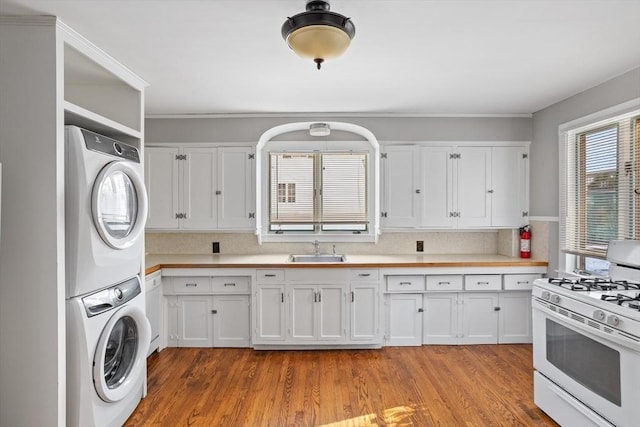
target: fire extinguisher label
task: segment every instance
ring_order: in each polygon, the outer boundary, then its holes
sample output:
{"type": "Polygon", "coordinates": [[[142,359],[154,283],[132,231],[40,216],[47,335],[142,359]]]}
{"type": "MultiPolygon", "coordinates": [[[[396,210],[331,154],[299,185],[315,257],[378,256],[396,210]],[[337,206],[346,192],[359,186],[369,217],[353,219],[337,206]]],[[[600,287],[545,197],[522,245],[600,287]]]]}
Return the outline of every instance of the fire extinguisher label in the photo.
{"type": "Polygon", "coordinates": [[[521,239],[520,244],[520,251],[523,252],[530,252],[530,240],[526,239],[521,239]]]}

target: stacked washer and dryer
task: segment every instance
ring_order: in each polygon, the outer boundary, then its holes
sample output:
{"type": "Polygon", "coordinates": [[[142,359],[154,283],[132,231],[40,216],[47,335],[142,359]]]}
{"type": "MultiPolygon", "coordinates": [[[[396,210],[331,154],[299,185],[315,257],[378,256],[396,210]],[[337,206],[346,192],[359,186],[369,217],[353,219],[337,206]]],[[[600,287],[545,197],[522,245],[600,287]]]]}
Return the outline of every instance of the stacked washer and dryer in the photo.
{"type": "Polygon", "coordinates": [[[147,211],[147,202],[139,150],[135,147],[75,126],[66,126],[65,130],[66,208],[66,306],[67,332],[67,426],[118,426],[124,423],[136,407],[145,392],[146,378],[146,357],[150,339],[150,326],[145,314],[145,302],[140,275],[143,263],[143,237],[147,211]]]}

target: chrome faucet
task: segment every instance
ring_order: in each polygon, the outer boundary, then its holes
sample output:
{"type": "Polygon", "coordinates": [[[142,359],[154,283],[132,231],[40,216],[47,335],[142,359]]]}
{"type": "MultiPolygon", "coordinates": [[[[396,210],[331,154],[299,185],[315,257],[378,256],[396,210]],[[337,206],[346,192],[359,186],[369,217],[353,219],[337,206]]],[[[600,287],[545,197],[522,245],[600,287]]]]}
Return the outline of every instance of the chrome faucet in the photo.
{"type": "Polygon", "coordinates": [[[312,243],[314,247],[314,254],[316,255],[320,255],[320,244],[318,240],[316,240],[312,243]]]}

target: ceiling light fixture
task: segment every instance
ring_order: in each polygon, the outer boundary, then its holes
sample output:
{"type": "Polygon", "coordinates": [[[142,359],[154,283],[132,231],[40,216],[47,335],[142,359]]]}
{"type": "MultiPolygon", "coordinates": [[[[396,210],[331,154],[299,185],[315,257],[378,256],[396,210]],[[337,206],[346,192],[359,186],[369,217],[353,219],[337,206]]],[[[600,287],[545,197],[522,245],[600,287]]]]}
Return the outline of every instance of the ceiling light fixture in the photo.
{"type": "Polygon", "coordinates": [[[282,27],[281,32],[289,47],[298,55],[304,58],[312,58],[317,65],[317,69],[321,69],[321,64],[327,59],[339,56],[345,52],[355,34],[355,26],[349,18],[337,13],[330,11],[330,6],[327,1],[311,0],[306,3],[306,11],[287,18],[282,27]]]}
{"type": "Polygon", "coordinates": [[[326,136],[330,135],[330,128],[329,124],[325,123],[312,123],[309,127],[309,133],[311,136],[318,137],[326,136]]]}

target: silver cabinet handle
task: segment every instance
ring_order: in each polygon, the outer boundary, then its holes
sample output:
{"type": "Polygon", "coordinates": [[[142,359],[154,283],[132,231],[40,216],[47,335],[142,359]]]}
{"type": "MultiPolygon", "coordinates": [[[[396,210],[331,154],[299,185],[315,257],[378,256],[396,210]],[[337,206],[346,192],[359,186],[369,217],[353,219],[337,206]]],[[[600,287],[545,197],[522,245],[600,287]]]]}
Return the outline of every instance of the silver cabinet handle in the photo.
{"type": "Polygon", "coordinates": [[[372,275],[369,273],[361,273],[360,272],[359,277],[368,277],[372,275]]]}
{"type": "Polygon", "coordinates": [[[185,286],[188,287],[197,287],[197,283],[186,283],[185,286]]]}
{"type": "Polygon", "coordinates": [[[281,302],[284,303],[284,293],[281,293],[281,302]]]}
{"type": "Polygon", "coordinates": [[[406,285],[408,286],[412,284],[412,282],[400,282],[399,285],[401,286],[406,285]]]}
{"type": "Polygon", "coordinates": [[[217,310],[213,309],[215,310],[211,310],[212,315],[213,314],[217,314],[217,310]]]}
{"type": "Polygon", "coordinates": [[[231,286],[235,287],[236,285],[236,283],[224,283],[224,287],[231,286]]]}
{"type": "Polygon", "coordinates": [[[484,282],[477,282],[477,285],[487,285],[490,283],[486,281],[482,281],[484,282]]]}
{"type": "Polygon", "coordinates": [[[274,277],[277,275],[275,274],[269,273],[271,274],[264,274],[265,277],[274,277]]]}
{"type": "Polygon", "coordinates": [[[442,281],[437,283],[439,284],[437,285],[450,285],[450,282],[446,281],[442,281]]]}
{"type": "Polygon", "coordinates": [[[321,302],[321,292],[316,293],[318,294],[318,302],[321,302]]]}
{"type": "Polygon", "coordinates": [[[518,281],[517,284],[529,284],[529,281],[518,281]]]}
{"type": "Polygon", "coordinates": [[[354,297],[354,291],[351,291],[351,302],[353,303],[355,298],[354,297]]]}

